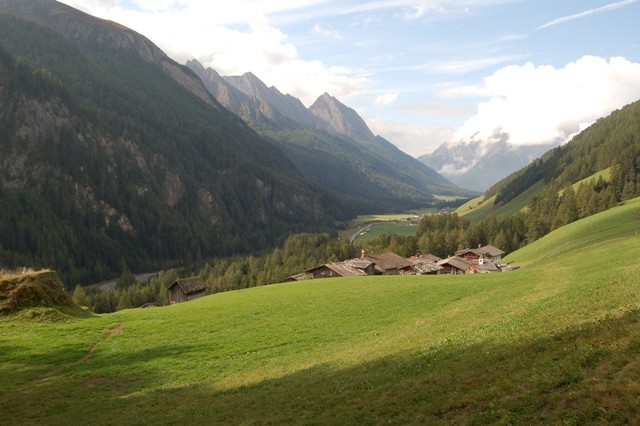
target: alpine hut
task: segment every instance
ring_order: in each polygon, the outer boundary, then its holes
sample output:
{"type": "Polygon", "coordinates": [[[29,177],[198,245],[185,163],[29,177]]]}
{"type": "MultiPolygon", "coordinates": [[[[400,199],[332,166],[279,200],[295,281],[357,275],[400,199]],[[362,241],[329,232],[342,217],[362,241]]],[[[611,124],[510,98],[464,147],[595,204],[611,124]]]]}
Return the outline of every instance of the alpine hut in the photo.
{"type": "Polygon", "coordinates": [[[172,304],[190,301],[196,299],[205,295],[207,289],[204,280],[198,276],[188,278],[178,279],[171,284],[168,288],[170,304],[172,304]]]}

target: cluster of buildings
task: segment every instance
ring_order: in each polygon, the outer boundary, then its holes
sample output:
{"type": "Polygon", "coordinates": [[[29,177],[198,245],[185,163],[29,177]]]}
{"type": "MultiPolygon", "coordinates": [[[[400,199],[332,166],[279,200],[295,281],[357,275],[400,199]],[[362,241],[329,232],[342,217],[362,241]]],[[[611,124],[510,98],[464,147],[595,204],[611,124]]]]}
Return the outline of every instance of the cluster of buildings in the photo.
{"type": "Polygon", "coordinates": [[[502,263],[502,256],[506,253],[495,246],[488,245],[472,249],[467,249],[459,251],[453,256],[443,259],[430,254],[404,258],[392,252],[376,255],[368,255],[363,249],[361,257],[344,261],[324,264],[308,269],[301,273],[288,278],[287,281],[296,281],[320,278],[375,275],[426,275],[490,273],[502,271],[506,267],[502,263]]]}
{"type": "MultiPolygon", "coordinates": [[[[380,275],[442,275],[486,273],[500,272],[512,268],[502,264],[502,256],[506,253],[490,244],[476,249],[467,249],[459,251],[453,256],[443,259],[430,254],[405,258],[391,252],[375,255],[369,255],[363,250],[360,258],[350,259],[345,261],[324,264],[306,270],[299,274],[290,277],[285,281],[297,281],[320,278],[380,275]]],[[[168,288],[170,304],[189,301],[206,295],[207,291],[205,282],[199,276],[175,280],[168,288]]]]}

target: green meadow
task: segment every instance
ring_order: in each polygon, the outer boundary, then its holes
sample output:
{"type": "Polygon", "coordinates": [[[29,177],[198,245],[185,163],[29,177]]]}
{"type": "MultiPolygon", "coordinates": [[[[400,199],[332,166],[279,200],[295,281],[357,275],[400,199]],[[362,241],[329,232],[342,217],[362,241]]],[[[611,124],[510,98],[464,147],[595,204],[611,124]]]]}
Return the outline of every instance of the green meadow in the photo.
{"type": "Polygon", "coordinates": [[[635,201],[567,226],[508,256],[506,260],[523,267],[515,271],[492,275],[363,277],[318,280],[280,284],[212,295],[187,303],[160,308],[128,310],[106,315],[86,315],[43,307],[0,318],[0,425],[47,424],[573,424],[632,424],[640,422],[640,284],[637,264],[640,257],[640,202],[635,201]]]}
{"type": "Polygon", "coordinates": [[[401,236],[416,236],[417,226],[408,222],[378,222],[370,225],[366,230],[362,231],[358,234],[356,240],[365,241],[373,239],[386,234],[395,234],[401,236]]]}

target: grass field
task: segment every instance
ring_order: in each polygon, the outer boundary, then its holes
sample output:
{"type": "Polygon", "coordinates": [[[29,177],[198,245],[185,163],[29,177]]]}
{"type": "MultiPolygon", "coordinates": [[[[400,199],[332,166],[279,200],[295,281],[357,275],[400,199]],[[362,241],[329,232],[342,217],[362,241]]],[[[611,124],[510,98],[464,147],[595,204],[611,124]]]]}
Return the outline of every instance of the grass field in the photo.
{"type": "Polygon", "coordinates": [[[640,205],[637,201],[565,227],[506,258],[525,267],[509,273],[469,276],[362,277],[290,283],[217,294],[179,305],[83,318],[47,308],[26,311],[0,319],[0,424],[487,424],[631,424],[640,422],[640,291],[636,259],[640,258],[639,215],[640,205]]]}
{"type": "Polygon", "coordinates": [[[355,239],[362,241],[370,240],[385,234],[394,234],[402,236],[415,236],[416,234],[417,226],[408,222],[377,222],[379,223],[374,223],[365,229],[363,228],[355,239]]]}

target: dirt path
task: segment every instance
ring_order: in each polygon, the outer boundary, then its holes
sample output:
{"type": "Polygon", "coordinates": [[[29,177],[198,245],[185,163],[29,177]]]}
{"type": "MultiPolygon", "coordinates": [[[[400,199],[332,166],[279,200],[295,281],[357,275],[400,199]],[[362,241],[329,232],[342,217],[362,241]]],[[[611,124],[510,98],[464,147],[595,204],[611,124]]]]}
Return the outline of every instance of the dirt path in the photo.
{"type": "Polygon", "coordinates": [[[109,334],[103,339],[97,343],[80,359],[74,362],[60,366],[54,369],[39,377],[38,380],[47,380],[51,378],[61,372],[67,369],[80,364],[87,361],[95,352],[98,348],[114,336],[119,334],[124,330],[125,323],[121,323],[118,327],[108,330],[103,330],[109,334]]]}

